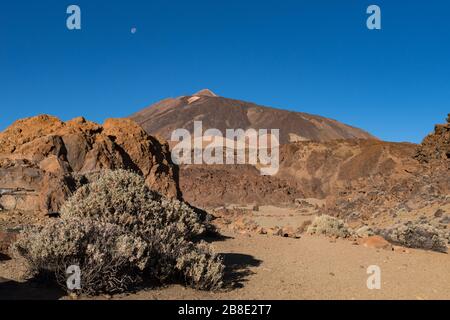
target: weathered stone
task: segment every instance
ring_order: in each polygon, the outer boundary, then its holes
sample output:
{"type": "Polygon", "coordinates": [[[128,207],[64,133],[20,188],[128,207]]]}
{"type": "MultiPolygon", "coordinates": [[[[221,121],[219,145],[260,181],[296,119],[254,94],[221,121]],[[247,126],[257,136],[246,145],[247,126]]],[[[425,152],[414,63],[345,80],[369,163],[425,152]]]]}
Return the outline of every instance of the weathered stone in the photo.
{"type": "Polygon", "coordinates": [[[438,218],[442,217],[445,212],[444,210],[440,209],[439,209],[434,213],[434,217],[438,218]]]}
{"type": "Polygon", "coordinates": [[[355,232],[357,236],[363,238],[373,236],[374,234],[373,230],[369,227],[367,226],[363,226],[355,231],[355,232]]]}
{"type": "Polygon", "coordinates": [[[256,232],[257,234],[261,234],[263,235],[267,234],[267,230],[263,227],[258,227],[260,228],[257,228],[256,232]]]}
{"type": "Polygon", "coordinates": [[[384,249],[388,250],[392,249],[392,245],[382,237],[380,236],[371,236],[361,240],[361,244],[365,247],[379,249],[384,249]]]}
{"type": "Polygon", "coordinates": [[[57,212],[64,201],[79,187],[80,177],[89,176],[102,170],[113,169],[128,169],[143,175],[150,188],[168,197],[181,199],[178,183],[178,169],[171,161],[170,152],[166,143],[150,136],[134,122],[128,119],[108,119],[103,126],[78,118],[65,123],[54,117],[44,115],[17,121],[0,135],[0,205],[6,209],[28,211],[57,212]]]}
{"type": "Polygon", "coordinates": [[[450,163],[450,123],[445,123],[447,124],[437,125],[436,124],[434,132],[426,137],[418,148],[415,156],[420,162],[425,163],[438,163],[443,164],[448,170],[450,163]]]}

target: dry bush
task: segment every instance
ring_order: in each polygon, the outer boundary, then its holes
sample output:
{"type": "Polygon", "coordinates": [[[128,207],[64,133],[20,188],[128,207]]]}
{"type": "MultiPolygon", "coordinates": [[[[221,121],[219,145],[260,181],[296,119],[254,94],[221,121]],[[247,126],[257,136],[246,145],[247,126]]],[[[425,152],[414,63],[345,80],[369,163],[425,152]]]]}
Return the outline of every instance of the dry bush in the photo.
{"type": "Polygon", "coordinates": [[[61,214],[63,218],[72,216],[92,218],[121,226],[131,232],[142,235],[156,228],[160,228],[169,224],[177,225],[177,235],[187,239],[191,239],[205,231],[205,226],[193,209],[186,204],[177,200],[168,199],[149,189],[140,175],[124,170],[116,171],[106,171],[90,184],[85,185],[79,189],[75,193],[61,208],[61,214]]]}
{"type": "Polygon", "coordinates": [[[378,231],[378,233],[384,237],[388,241],[411,248],[416,248],[436,251],[444,253],[448,251],[447,245],[448,241],[446,233],[427,223],[421,222],[408,222],[403,224],[397,224],[390,228],[378,231]]]}
{"type": "Polygon", "coordinates": [[[178,251],[178,256],[176,262],[176,267],[181,271],[185,281],[187,283],[193,288],[205,290],[215,290],[221,288],[223,283],[224,266],[220,257],[213,251],[211,246],[204,242],[196,244],[186,243],[182,250],[178,251]]]}
{"type": "Polygon", "coordinates": [[[211,290],[221,288],[224,271],[222,259],[213,252],[211,246],[205,243],[195,243],[190,241],[206,229],[206,225],[188,205],[179,201],[167,199],[148,189],[143,179],[134,173],[120,170],[106,172],[93,182],[80,188],[62,207],[62,219],[42,228],[34,228],[24,233],[16,246],[18,253],[29,261],[32,273],[54,272],[59,280],[66,276],[64,273],[68,265],[78,264],[82,273],[82,292],[90,294],[103,292],[112,293],[126,290],[130,285],[138,283],[142,278],[161,283],[173,282],[181,279],[187,284],[195,288],[211,290]]]}
{"type": "Polygon", "coordinates": [[[322,215],[315,218],[311,225],[308,227],[307,232],[309,234],[318,234],[322,235],[339,237],[344,238],[351,236],[352,232],[344,222],[345,221],[326,215],[322,215]]]}
{"type": "Polygon", "coordinates": [[[115,225],[103,223],[91,220],[71,218],[64,220],[60,219],[52,221],[44,226],[31,227],[23,231],[18,240],[13,246],[13,252],[24,258],[28,263],[30,276],[39,277],[45,275],[53,275],[62,287],[66,287],[66,271],[69,266],[74,265],[80,267],[82,273],[81,278],[82,293],[91,294],[102,292],[116,293],[124,291],[134,284],[140,281],[140,275],[147,264],[148,256],[148,246],[146,242],[130,234],[124,233],[122,229],[115,225]]]}
{"type": "Polygon", "coordinates": [[[222,285],[222,281],[224,274],[224,266],[221,257],[214,253],[212,246],[204,242],[196,243],[184,240],[178,236],[176,228],[172,225],[162,229],[155,229],[148,233],[146,239],[150,246],[148,265],[146,269],[146,273],[147,277],[162,283],[172,282],[180,280],[185,283],[196,289],[213,290],[219,289],[222,285]]]}

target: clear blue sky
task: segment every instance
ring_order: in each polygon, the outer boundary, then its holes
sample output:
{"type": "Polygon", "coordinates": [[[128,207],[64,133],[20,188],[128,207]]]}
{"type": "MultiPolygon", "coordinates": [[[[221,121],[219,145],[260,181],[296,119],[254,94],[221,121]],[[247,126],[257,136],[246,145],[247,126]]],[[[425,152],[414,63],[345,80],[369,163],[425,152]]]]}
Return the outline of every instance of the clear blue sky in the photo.
{"type": "Polygon", "coordinates": [[[269,106],[318,114],[360,127],[385,140],[418,142],[433,129],[435,123],[443,122],[450,109],[450,2],[446,0],[411,1],[397,0],[308,0],[265,0],[171,0],[121,1],[75,0],[71,2],[60,0],[4,0],[0,7],[0,130],[19,118],[45,113],[55,115],[65,120],[81,115],[101,123],[105,118],[126,116],[162,98],[189,94],[203,88],[210,88],[220,95],[250,101],[269,106]],[[82,31],[69,31],[66,27],[66,7],[71,4],[80,5],[82,12],[82,31]],[[372,3],[382,8],[382,31],[369,31],[366,27],[366,8],[372,3]],[[130,31],[132,27],[138,28],[134,35],[130,31]]]}

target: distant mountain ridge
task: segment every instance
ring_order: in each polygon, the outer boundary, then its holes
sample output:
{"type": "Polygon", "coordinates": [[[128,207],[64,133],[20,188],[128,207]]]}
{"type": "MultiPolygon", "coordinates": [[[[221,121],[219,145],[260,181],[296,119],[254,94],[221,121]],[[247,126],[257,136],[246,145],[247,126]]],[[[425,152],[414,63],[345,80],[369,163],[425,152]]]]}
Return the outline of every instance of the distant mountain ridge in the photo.
{"type": "Polygon", "coordinates": [[[215,128],[225,133],[226,129],[280,129],[280,144],[302,141],[327,141],[339,139],[377,139],[364,130],[347,125],[332,119],[300,112],[295,112],[257,105],[253,103],[219,96],[209,89],[204,89],[192,95],[164,99],[130,116],[130,118],[142,126],[147,133],[160,136],[169,140],[172,132],[180,128],[188,129],[192,134],[194,121],[202,121],[204,130],[215,128]]]}

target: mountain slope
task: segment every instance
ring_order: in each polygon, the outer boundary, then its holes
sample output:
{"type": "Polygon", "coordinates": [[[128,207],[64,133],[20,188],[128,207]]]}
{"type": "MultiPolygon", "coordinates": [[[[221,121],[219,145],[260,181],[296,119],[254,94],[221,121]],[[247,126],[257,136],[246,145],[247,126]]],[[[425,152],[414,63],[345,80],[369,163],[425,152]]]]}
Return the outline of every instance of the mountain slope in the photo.
{"type": "Polygon", "coordinates": [[[166,139],[170,139],[171,134],[175,129],[184,128],[193,133],[193,122],[201,120],[203,124],[203,129],[216,128],[225,134],[225,129],[280,129],[280,142],[283,143],[312,140],[319,141],[328,141],[336,139],[374,139],[372,135],[360,129],[324,117],[297,112],[283,110],[260,106],[252,103],[218,96],[207,88],[193,95],[165,99],[130,116],[135,121],[143,127],[147,133],[161,136],[166,139]]]}

